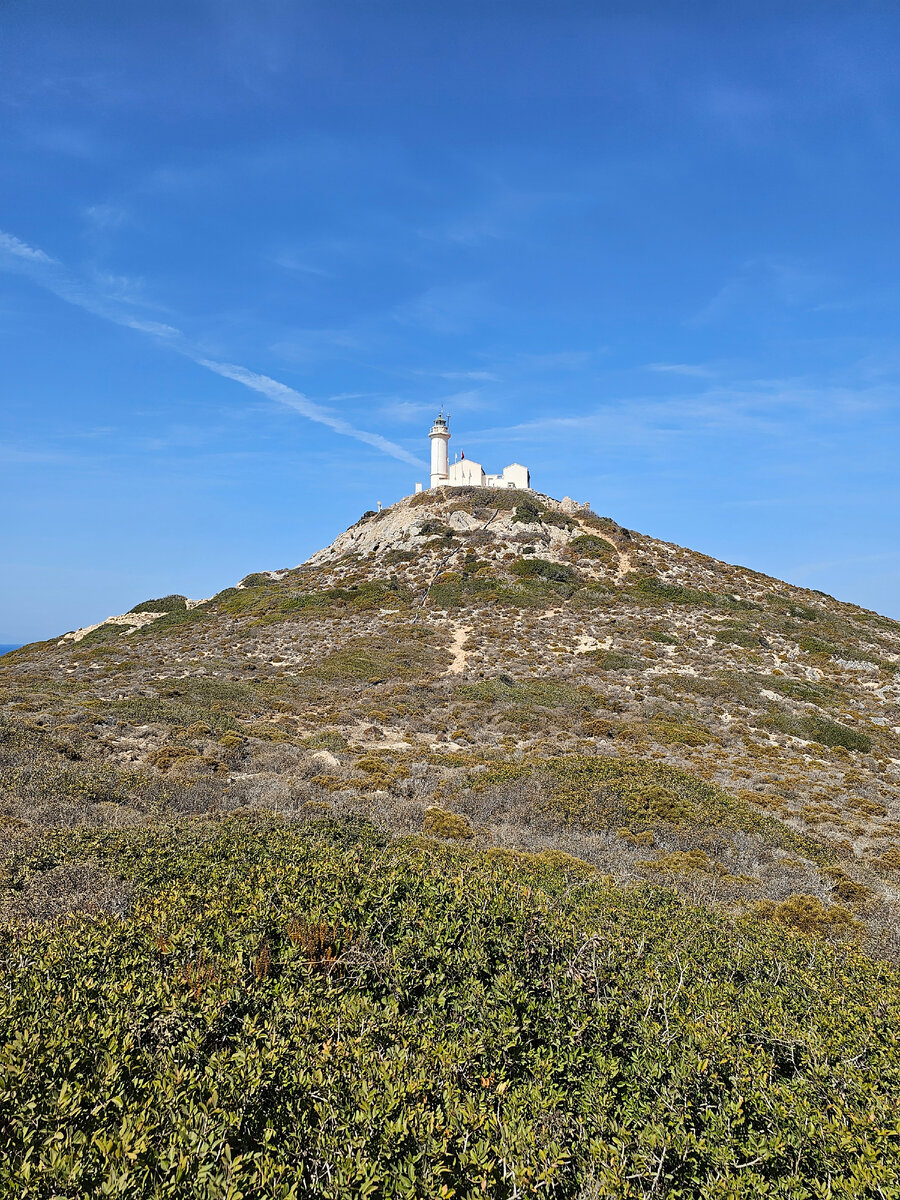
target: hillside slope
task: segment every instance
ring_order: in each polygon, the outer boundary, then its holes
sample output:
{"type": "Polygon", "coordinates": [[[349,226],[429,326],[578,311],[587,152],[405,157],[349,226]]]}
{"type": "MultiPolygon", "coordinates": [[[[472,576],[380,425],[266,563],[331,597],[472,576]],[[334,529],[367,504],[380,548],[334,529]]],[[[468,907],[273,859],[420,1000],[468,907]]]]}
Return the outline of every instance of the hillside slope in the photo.
{"type": "Polygon", "coordinates": [[[895,1110],[900,1002],[900,625],[869,612],[623,529],[611,520],[537,494],[457,489],[424,493],[365,517],[299,568],[256,573],[205,601],[169,596],[0,660],[0,1191],[21,1197],[427,1197],[702,1197],[881,1198],[900,1194],[900,1139],[895,1110]]]}
{"type": "Polygon", "coordinates": [[[870,612],[621,528],[613,521],[533,493],[446,488],[411,497],[362,519],[299,568],[259,573],[205,601],[153,600],[92,630],[23,648],[0,662],[4,730],[3,809],[8,824],[130,824],[167,808],[212,814],[249,806],[291,813],[362,811],[396,833],[419,830],[429,805],[463,815],[480,844],[529,849],[559,846],[617,875],[663,877],[696,893],[775,900],[800,892],[866,909],[884,934],[900,863],[900,625],[870,612]]]}

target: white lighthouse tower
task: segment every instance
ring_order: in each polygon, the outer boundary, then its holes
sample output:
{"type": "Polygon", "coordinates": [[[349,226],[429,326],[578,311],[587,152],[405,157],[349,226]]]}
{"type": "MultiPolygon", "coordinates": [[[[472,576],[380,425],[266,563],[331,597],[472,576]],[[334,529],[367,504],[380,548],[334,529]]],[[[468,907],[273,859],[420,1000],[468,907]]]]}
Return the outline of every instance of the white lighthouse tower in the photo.
{"type": "Polygon", "coordinates": [[[449,476],[449,464],[448,443],[451,435],[442,411],[435,421],[429,435],[431,442],[431,471],[430,484],[432,488],[447,483],[449,476]]]}
{"type": "MultiPolygon", "coordinates": [[[[449,462],[448,443],[451,436],[447,421],[442,410],[430,430],[429,437],[431,441],[431,465],[430,488],[445,486],[530,489],[530,473],[527,467],[516,463],[510,464],[499,474],[487,474],[479,463],[469,459],[461,452],[453,463],[449,462]]],[[[418,494],[422,489],[421,483],[416,483],[415,490],[418,494]]]]}

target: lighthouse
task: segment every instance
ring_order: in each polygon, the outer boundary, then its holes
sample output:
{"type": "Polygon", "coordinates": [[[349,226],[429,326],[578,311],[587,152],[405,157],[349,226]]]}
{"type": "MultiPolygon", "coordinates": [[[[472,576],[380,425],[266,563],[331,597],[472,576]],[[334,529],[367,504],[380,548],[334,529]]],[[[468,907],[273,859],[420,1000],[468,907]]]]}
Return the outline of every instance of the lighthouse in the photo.
{"type": "MultiPolygon", "coordinates": [[[[527,467],[517,463],[510,464],[499,474],[486,474],[481,464],[467,458],[461,453],[453,464],[449,463],[448,443],[451,436],[447,421],[442,411],[436,419],[429,433],[431,444],[431,465],[430,488],[445,486],[456,487],[473,486],[477,487],[530,489],[530,473],[527,467]]],[[[422,490],[421,483],[416,483],[415,488],[417,493],[422,490]]]]}
{"type": "Polygon", "coordinates": [[[435,421],[429,435],[431,442],[431,488],[436,487],[447,482],[449,475],[449,464],[448,443],[451,435],[442,411],[435,421]]]}

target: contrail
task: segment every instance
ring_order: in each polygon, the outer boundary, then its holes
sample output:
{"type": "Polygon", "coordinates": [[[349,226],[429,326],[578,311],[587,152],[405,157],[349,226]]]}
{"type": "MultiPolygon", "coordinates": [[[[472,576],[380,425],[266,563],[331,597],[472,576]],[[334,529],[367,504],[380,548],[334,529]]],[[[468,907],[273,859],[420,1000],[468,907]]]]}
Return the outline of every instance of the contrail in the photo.
{"type": "Polygon", "coordinates": [[[328,427],[337,433],[354,438],[416,467],[425,467],[424,463],[401,447],[380,435],[357,429],[342,418],[332,415],[329,411],[294,389],[267,376],[250,371],[240,366],[201,358],[194,358],[197,363],[220,375],[238,382],[251,389],[261,393],[312,420],[328,427]]]}
{"type": "Polygon", "coordinates": [[[99,294],[73,275],[57,260],[11,234],[0,231],[0,269],[24,275],[38,285],[66,302],[113,323],[144,334],[210,371],[240,384],[267,397],[340,435],[350,437],[417,468],[425,468],[426,464],[401,446],[377,434],[359,429],[298,391],[276,380],[234,364],[219,362],[208,358],[187,340],[182,332],[173,326],[132,316],[117,302],[99,294]]]}

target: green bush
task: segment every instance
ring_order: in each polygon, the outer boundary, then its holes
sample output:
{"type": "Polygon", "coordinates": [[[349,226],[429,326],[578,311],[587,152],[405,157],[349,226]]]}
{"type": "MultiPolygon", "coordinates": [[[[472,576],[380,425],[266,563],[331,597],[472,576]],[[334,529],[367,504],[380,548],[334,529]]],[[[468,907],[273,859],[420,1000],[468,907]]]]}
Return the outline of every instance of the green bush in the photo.
{"type": "Polygon", "coordinates": [[[798,644],[801,650],[814,655],[825,656],[841,656],[852,657],[852,651],[845,652],[843,656],[840,648],[819,638],[807,635],[798,638],[798,644]]]}
{"type": "Polygon", "coordinates": [[[609,649],[599,649],[589,652],[588,656],[599,669],[612,671],[623,670],[638,670],[643,668],[644,664],[640,658],[623,652],[609,649]]]}
{"type": "Polygon", "coordinates": [[[514,574],[523,579],[532,579],[539,578],[554,582],[573,584],[579,582],[578,572],[568,565],[556,563],[540,558],[517,559],[510,568],[514,574]]]}
{"type": "Polygon", "coordinates": [[[129,612],[137,614],[147,612],[170,613],[187,609],[186,596],[174,594],[162,598],[147,600],[133,607],[129,612]]]}
{"type": "Polygon", "coordinates": [[[871,750],[871,739],[862,731],[851,729],[820,714],[808,715],[796,715],[784,712],[771,713],[761,724],[765,727],[807,741],[812,741],[828,747],[840,746],[850,750],[866,753],[871,750]]]}
{"type": "Polygon", "coordinates": [[[516,503],[512,519],[513,521],[523,523],[540,523],[543,509],[543,505],[539,505],[533,500],[529,498],[523,498],[516,503]]]}
{"type": "Polygon", "coordinates": [[[756,632],[745,629],[724,629],[715,632],[715,639],[721,643],[735,645],[745,648],[754,649],[758,648],[764,644],[764,639],[756,632]]]}
{"type": "Polygon", "coordinates": [[[353,638],[342,646],[324,655],[319,662],[303,671],[302,678],[336,682],[349,681],[363,681],[373,683],[413,677],[427,674],[428,668],[438,662],[433,631],[423,626],[396,626],[381,636],[353,638]]]}
{"type": "Polygon", "coordinates": [[[570,549],[574,550],[579,554],[589,558],[604,559],[609,559],[617,556],[616,548],[604,538],[591,534],[583,534],[572,539],[568,544],[570,549]]]}
{"type": "Polygon", "coordinates": [[[318,818],[299,830],[249,812],[221,823],[53,837],[21,866],[29,880],[71,861],[121,878],[128,911],[0,929],[0,1192],[10,1196],[188,1200],[256,1196],[282,1200],[490,1196],[500,1200],[587,1196],[776,1197],[846,1200],[893,1195],[900,1168],[895,1100],[900,1085],[900,980],[896,972],[775,922],[694,909],[657,885],[619,891],[568,856],[482,854],[417,838],[386,847],[365,824],[318,818]]]}
{"type": "Polygon", "coordinates": [[[517,680],[503,676],[458,687],[454,694],[461,700],[474,700],[501,705],[532,706],[580,711],[591,711],[598,705],[598,699],[595,693],[588,688],[574,685],[564,681],[545,678],[517,680]]]}
{"type": "Polygon", "coordinates": [[[669,645],[678,645],[680,640],[676,637],[664,631],[655,629],[648,629],[644,631],[643,636],[649,640],[657,643],[669,645]]]}
{"type": "Polygon", "coordinates": [[[567,755],[521,763],[509,762],[488,765],[487,769],[468,775],[467,785],[477,792],[508,787],[520,790],[526,780],[533,780],[541,797],[538,804],[543,811],[561,821],[593,830],[607,830],[631,826],[636,821],[657,826],[725,831],[741,831],[757,834],[767,843],[828,865],[834,859],[831,850],[756,809],[742,796],[735,796],[689,772],[648,759],[603,756],[567,755]]]}
{"type": "Polygon", "coordinates": [[[330,751],[337,751],[345,749],[348,743],[346,736],[336,729],[325,729],[304,739],[304,744],[311,749],[322,749],[330,751]]]}
{"type": "Polygon", "coordinates": [[[625,590],[636,599],[644,603],[653,604],[675,604],[694,605],[717,608],[744,609],[755,609],[756,605],[748,601],[736,600],[733,596],[701,590],[662,580],[654,576],[640,576],[636,578],[626,577],[625,590]]]}
{"type": "Polygon", "coordinates": [[[419,525],[417,532],[420,536],[452,536],[452,532],[442,521],[434,519],[428,519],[419,525]]]}
{"type": "Polygon", "coordinates": [[[545,509],[541,514],[541,519],[543,524],[549,526],[568,530],[576,527],[576,523],[571,517],[564,513],[545,509]]]}

